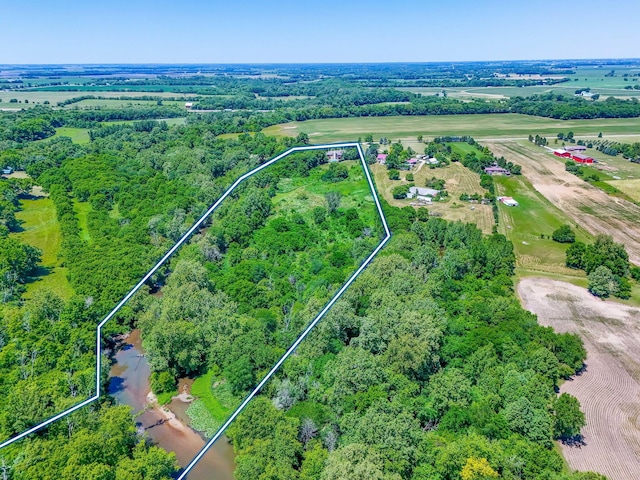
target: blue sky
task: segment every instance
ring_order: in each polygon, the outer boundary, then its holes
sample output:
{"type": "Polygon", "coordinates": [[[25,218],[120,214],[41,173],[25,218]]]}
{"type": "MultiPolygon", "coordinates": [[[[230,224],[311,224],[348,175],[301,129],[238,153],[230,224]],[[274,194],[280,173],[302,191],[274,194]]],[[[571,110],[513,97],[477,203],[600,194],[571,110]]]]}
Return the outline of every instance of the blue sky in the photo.
{"type": "Polygon", "coordinates": [[[2,24],[0,31],[0,63],[212,63],[470,61],[475,60],[640,57],[640,45],[637,38],[640,0],[577,1],[573,0],[538,0],[534,1],[504,0],[391,0],[314,0],[234,0],[127,0],[0,0],[2,24]]]}

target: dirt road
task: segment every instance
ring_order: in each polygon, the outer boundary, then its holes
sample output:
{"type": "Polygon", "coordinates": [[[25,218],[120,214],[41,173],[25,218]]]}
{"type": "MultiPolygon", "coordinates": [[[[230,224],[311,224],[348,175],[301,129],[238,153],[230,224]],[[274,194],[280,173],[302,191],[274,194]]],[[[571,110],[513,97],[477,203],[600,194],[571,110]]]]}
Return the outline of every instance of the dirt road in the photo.
{"type": "Polygon", "coordinates": [[[556,331],[576,333],[580,335],[587,351],[586,372],[563,384],[559,390],[577,397],[585,413],[587,425],[582,432],[586,444],[580,447],[560,445],[564,456],[572,469],[583,471],[590,470],[606,475],[610,480],[637,480],[640,470],[640,309],[609,301],[603,301],[594,297],[583,288],[554,280],[538,278],[524,278],[518,284],[518,292],[524,308],[536,314],[541,325],[553,327],[556,331]]]}
{"type": "Polygon", "coordinates": [[[565,170],[563,162],[559,161],[545,149],[525,146],[515,141],[501,141],[485,143],[497,157],[503,156],[508,160],[521,165],[523,174],[538,191],[576,223],[592,234],[606,233],[612,235],[616,241],[625,245],[632,263],[640,265],[640,207],[628,201],[611,196],[591,185],[565,170]]]}

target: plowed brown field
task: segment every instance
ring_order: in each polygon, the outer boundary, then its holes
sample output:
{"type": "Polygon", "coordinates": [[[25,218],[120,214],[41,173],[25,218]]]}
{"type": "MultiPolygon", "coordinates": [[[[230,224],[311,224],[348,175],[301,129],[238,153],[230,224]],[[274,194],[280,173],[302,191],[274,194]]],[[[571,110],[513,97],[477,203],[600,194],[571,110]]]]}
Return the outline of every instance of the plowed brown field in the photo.
{"type": "Polygon", "coordinates": [[[611,480],[635,480],[640,478],[640,309],[609,301],[603,301],[589,294],[586,289],[563,282],[539,278],[523,278],[518,285],[518,292],[524,308],[536,314],[541,325],[550,326],[559,332],[577,333],[583,340],[587,352],[586,371],[572,380],[564,383],[559,390],[577,397],[585,413],[587,425],[582,432],[586,444],[580,447],[561,445],[562,452],[570,467],[575,470],[600,472],[611,480]]]}

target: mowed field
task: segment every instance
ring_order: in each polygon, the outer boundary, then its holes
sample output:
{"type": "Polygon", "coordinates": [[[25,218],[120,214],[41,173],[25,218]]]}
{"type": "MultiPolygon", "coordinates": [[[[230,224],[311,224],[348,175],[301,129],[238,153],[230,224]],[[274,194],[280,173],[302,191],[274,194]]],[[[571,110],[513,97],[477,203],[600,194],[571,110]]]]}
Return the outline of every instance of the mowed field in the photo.
{"type": "Polygon", "coordinates": [[[521,165],[523,174],[533,187],[566,216],[574,225],[578,225],[593,235],[601,233],[612,235],[616,241],[624,244],[633,263],[640,265],[640,206],[621,198],[611,196],[565,170],[564,163],[544,148],[537,147],[529,142],[502,141],[485,143],[496,156],[503,156],[508,160],[521,165]]]}
{"type": "Polygon", "coordinates": [[[524,175],[508,177],[494,176],[497,195],[510,196],[518,201],[519,207],[510,207],[498,202],[500,219],[499,224],[499,231],[512,241],[516,255],[516,272],[517,276],[538,275],[551,276],[576,283],[584,283],[586,279],[583,272],[571,269],[565,266],[567,244],[560,244],[551,239],[552,232],[563,224],[569,224],[576,233],[578,241],[591,241],[591,235],[570,220],[560,209],[555,206],[533,187],[524,175]]]}
{"type": "Polygon", "coordinates": [[[25,296],[29,297],[36,290],[40,288],[49,288],[66,300],[72,296],[72,289],[67,278],[67,269],[61,266],[58,256],[61,248],[62,236],[56,215],[55,207],[51,199],[47,198],[21,200],[22,210],[15,215],[22,223],[22,232],[11,234],[21,241],[38,248],[42,251],[42,258],[40,275],[31,283],[27,285],[27,292],[25,296]]]}
{"type": "Polygon", "coordinates": [[[480,185],[479,175],[465,168],[459,163],[453,163],[446,167],[431,169],[427,165],[422,165],[411,171],[401,171],[401,180],[389,180],[388,171],[385,166],[377,164],[372,165],[371,168],[378,190],[389,204],[400,207],[408,206],[415,200],[405,199],[394,199],[392,193],[393,188],[400,185],[411,183],[405,180],[407,173],[414,173],[414,184],[419,187],[424,187],[427,179],[434,177],[445,180],[445,186],[449,194],[449,200],[445,202],[436,202],[432,205],[415,208],[425,208],[447,220],[474,223],[485,233],[491,233],[494,223],[491,205],[472,204],[460,201],[459,198],[462,193],[484,195],[485,191],[480,185]]]}
{"type": "Polygon", "coordinates": [[[562,385],[559,391],[569,393],[578,399],[585,414],[587,425],[582,431],[585,445],[579,446],[560,445],[564,457],[571,468],[575,470],[599,472],[611,480],[637,480],[640,468],[640,309],[609,301],[603,301],[589,294],[585,289],[563,282],[538,278],[525,278],[518,283],[518,292],[524,307],[537,315],[540,324],[553,327],[557,332],[576,333],[582,338],[587,351],[586,370],[580,375],[562,385]]]}
{"type": "Polygon", "coordinates": [[[582,135],[595,137],[601,132],[605,135],[637,135],[640,131],[640,118],[618,119],[572,120],[566,121],[516,114],[490,114],[484,115],[400,116],[323,119],[274,125],[263,130],[266,135],[295,136],[302,132],[307,133],[313,143],[320,143],[353,140],[371,133],[376,141],[385,136],[392,141],[401,140],[415,140],[418,135],[422,135],[429,139],[437,136],[454,135],[472,135],[476,140],[509,138],[524,139],[530,134],[538,134],[553,138],[560,132],[573,131],[575,135],[582,135]]]}
{"type": "Polygon", "coordinates": [[[640,203],[640,178],[635,179],[607,181],[607,183],[613,186],[635,201],[640,203]]]}

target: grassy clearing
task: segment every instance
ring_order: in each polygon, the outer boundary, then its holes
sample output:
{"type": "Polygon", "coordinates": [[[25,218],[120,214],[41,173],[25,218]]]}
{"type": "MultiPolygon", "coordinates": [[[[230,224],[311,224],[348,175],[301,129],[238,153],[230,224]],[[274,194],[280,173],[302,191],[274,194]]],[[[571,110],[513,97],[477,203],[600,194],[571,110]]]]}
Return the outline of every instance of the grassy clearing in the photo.
{"type": "Polygon", "coordinates": [[[26,297],[30,296],[35,290],[42,288],[49,288],[64,299],[69,299],[73,292],[67,278],[67,269],[62,267],[58,257],[61,247],[62,237],[53,202],[48,198],[21,200],[22,210],[15,215],[22,223],[23,231],[13,234],[19,240],[42,250],[42,275],[27,285],[26,297]]]}
{"type": "Polygon", "coordinates": [[[188,409],[187,413],[191,419],[191,426],[195,429],[199,431],[205,432],[208,437],[212,436],[241,401],[231,394],[230,387],[225,383],[219,381],[212,370],[195,380],[191,388],[191,394],[197,398],[188,409]]]}
{"type": "Polygon", "coordinates": [[[83,144],[89,143],[90,139],[88,129],[82,128],[62,127],[56,128],[56,133],[53,137],[69,137],[74,143],[83,144]]]}
{"type": "Polygon", "coordinates": [[[313,222],[311,212],[315,206],[326,206],[325,195],[330,192],[338,192],[341,196],[341,208],[356,208],[365,223],[379,223],[377,214],[373,207],[373,198],[359,161],[342,161],[340,165],[345,165],[349,171],[349,179],[338,182],[327,182],[320,179],[321,174],[329,168],[329,164],[322,165],[311,176],[293,179],[283,177],[278,184],[278,192],[273,200],[276,212],[294,211],[303,215],[308,220],[313,222]]]}
{"type": "Polygon", "coordinates": [[[78,226],[80,230],[80,238],[85,241],[91,243],[92,241],[88,225],[88,215],[92,208],[90,202],[79,202],[74,200],[74,209],[77,215],[78,219],[78,226]]]}
{"type": "Polygon", "coordinates": [[[610,134],[636,134],[640,129],[640,118],[618,119],[574,120],[566,121],[516,114],[492,114],[488,115],[401,116],[324,119],[275,125],[264,130],[265,135],[296,136],[301,132],[307,133],[314,143],[331,142],[357,139],[371,133],[376,140],[384,136],[391,140],[404,139],[414,139],[419,135],[430,137],[448,135],[471,135],[478,139],[485,138],[527,138],[529,134],[538,134],[553,138],[560,132],[572,131],[577,135],[586,135],[596,137],[600,131],[605,135],[610,134]]]}
{"type": "Polygon", "coordinates": [[[590,241],[591,237],[586,231],[570,221],[563,212],[550,203],[544,196],[537,192],[528,180],[522,176],[513,176],[509,177],[495,177],[498,195],[511,196],[519,202],[519,207],[508,207],[499,203],[500,220],[499,231],[507,236],[513,242],[516,255],[517,276],[542,275],[561,275],[566,282],[576,278],[584,277],[584,273],[565,267],[565,253],[568,245],[555,242],[550,237],[553,231],[564,224],[570,224],[576,233],[577,240],[585,242],[590,241]]]}

